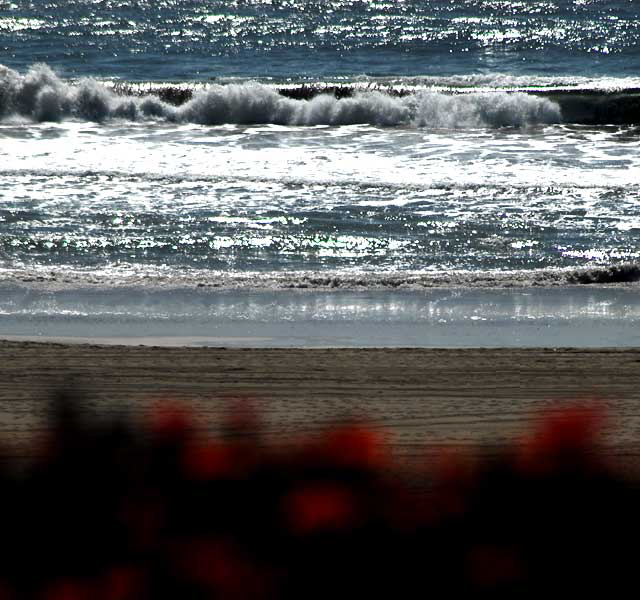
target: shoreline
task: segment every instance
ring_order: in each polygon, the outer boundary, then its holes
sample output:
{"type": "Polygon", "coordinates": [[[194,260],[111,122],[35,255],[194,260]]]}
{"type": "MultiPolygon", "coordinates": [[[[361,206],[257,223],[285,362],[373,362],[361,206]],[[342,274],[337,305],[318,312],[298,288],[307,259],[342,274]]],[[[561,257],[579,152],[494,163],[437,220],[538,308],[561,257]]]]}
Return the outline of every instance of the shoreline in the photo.
{"type": "Polygon", "coordinates": [[[173,289],[105,289],[37,290],[5,285],[0,294],[0,337],[17,340],[52,340],[177,346],[317,348],[400,347],[426,348],[621,347],[640,347],[640,296],[636,288],[607,287],[487,289],[472,288],[357,292],[342,290],[331,291],[285,290],[259,292],[173,289]]]}
{"type": "Polygon", "coordinates": [[[242,336],[221,336],[217,337],[205,336],[155,335],[143,336],[64,336],[6,335],[0,333],[0,349],[5,344],[18,344],[66,347],[84,347],[95,349],[137,348],[158,351],[165,349],[177,350],[248,351],[283,351],[292,353],[311,351],[375,351],[438,352],[457,351],[478,353],[485,352],[519,351],[530,352],[576,353],[587,352],[601,353],[620,352],[640,352],[640,345],[616,346],[575,346],[569,345],[547,346],[542,345],[526,346],[447,345],[437,346],[403,345],[330,345],[306,344],[294,345],[269,345],[270,338],[242,336]]]}
{"type": "Polygon", "coordinates": [[[431,449],[446,446],[467,447],[514,440],[531,429],[532,423],[543,413],[577,403],[602,406],[608,414],[602,439],[612,455],[632,464],[640,463],[640,408],[640,348],[579,349],[575,348],[437,348],[227,348],[119,346],[0,341],[0,442],[18,445],[24,453],[31,439],[43,429],[48,403],[55,392],[71,385],[91,418],[114,418],[124,410],[135,418],[142,418],[159,405],[174,404],[190,406],[203,428],[217,430],[234,402],[248,400],[262,420],[267,435],[280,442],[316,432],[337,421],[361,418],[387,434],[395,454],[413,461],[423,461],[431,449]]]}

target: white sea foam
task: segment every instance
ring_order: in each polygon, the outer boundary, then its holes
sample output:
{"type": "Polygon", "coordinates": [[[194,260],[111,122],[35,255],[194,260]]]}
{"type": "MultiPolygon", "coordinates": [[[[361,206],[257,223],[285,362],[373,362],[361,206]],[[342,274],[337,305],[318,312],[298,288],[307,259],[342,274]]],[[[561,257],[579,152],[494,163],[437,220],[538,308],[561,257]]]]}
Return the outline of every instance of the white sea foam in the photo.
{"type": "Polygon", "coordinates": [[[21,286],[52,290],[95,289],[186,289],[251,290],[257,291],[298,290],[330,291],[335,290],[407,290],[476,288],[480,289],[539,288],[594,286],[638,287],[640,283],[640,264],[628,263],[601,267],[496,271],[410,271],[379,273],[368,271],[292,271],[288,272],[230,271],[205,270],[187,268],[155,267],[144,265],[111,266],[107,269],[90,270],[59,266],[53,271],[49,265],[22,267],[0,266],[2,285],[21,286]]]}
{"type": "Polygon", "coordinates": [[[173,106],[154,96],[140,97],[123,97],[93,79],[84,79],[74,84],[62,80],[45,64],[35,65],[24,75],[0,65],[0,117],[22,116],[37,121],[58,121],[71,118],[98,122],[116,118],[134,121],[152,119],[213,125],[228,124],[330,125],[369,124],[380,126],[403,126],[451,128],[521,126],[561,122],[560,106],[550,100],[521,93],[496,92],[455,95],[424,91],[400,99],[377,91],[361,91],[349,98],[337,99],[330,95],[320,95],[308,100],[287,99],[270,87],[254,82],[224,85],[213,85],[195,92],[191,100],[180,106],[173,106]]]}

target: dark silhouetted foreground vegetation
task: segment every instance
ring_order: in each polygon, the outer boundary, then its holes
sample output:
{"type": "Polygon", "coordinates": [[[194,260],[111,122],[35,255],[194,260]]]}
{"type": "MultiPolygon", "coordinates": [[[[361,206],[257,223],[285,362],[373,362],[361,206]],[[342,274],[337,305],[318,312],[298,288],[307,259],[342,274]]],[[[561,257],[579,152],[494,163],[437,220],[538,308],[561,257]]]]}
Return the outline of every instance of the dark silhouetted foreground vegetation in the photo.
{"type": "Polygon", "coordinates": [[[259,435],[255,417],[233,413],[223,434],[215,440],[202,435],[186,412],[176,409],[158,410],[143,427],[125,419],[108,425],[87,423],[66,399],[56,402],[49,433],[41,439],[29,467],[15,470],[7,460],[1,475],[0,599],[85,600],[308,599],[347,598],[469,597],[514,598],[593,593],[614,597],[635,579],[639,499],[638,482],[618,472],[600,453],[597,444],[598,416],[594,411],[574,410],[548,417],[529,439],[490,455],[445,451],[419,474],[422,485],[408,484],[374,431],[358,425],[343,425],[286,447],[271,444],[259,435]]]}

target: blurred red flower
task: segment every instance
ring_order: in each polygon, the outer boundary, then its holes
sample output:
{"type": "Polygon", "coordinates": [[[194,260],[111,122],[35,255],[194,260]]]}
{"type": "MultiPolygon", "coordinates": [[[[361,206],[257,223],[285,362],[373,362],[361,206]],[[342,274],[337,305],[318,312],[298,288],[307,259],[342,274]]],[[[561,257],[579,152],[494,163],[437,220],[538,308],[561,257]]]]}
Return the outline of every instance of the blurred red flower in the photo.
{"type": "Polygon", "coordinates": [[[284,503],[285,517],[293,533],[302,535],[326,531],[335,531],[353,527],[358,516],[357,507],[357,500],[353,491],[342,485],[331,483],[312,483],[294,490],[285,498],[284,503]]]}
{"type": "Polygon", "coordinates": [[[240,470],[240,465],[234,459],[232,449],[226,444],[211,442],[191,442],[185,448],[183,454],[183,466],[185,475],[190,479],[201,481],[211,480],[217,478],[222,478],[234,475],[240,470]]]}
{"type": "Polygon", "coordinates": [[[361,425],[346,425],[327,432],[324,436],[318,450],[322,461],[337,467],[373,470],[382,466],[387,457],[387,449],[382,435],[378,432],[361,425]]]}
{"type": "Polygon", "coordinates": [[[156,405],[151,412],[148,418],[147,429],[159,439],[167,441],[176,441],[181,440],[188,436],[194,429],[194,417],[190,409],[173,401],[162,400],[156,405]]]}
{"type": "Polygon", "coordinates": [[[605,411],[597,406],[574,405],[566,407],[559,411],[546,413],[541,419],[532,437],[525,440],[520,449],[518,462],[522,471],[534,473],[540,473],[566,466],[568,460],[574,467],[576,463],[593,466],[598,459],[599,437],[605,421],[605,411]]]}

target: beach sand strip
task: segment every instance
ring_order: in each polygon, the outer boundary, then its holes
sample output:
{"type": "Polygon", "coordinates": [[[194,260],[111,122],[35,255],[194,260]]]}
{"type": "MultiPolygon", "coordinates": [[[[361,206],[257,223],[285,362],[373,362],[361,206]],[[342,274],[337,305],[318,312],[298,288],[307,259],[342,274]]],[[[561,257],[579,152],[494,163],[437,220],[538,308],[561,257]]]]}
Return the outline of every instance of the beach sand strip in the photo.
{"type": "Polygon", "coordinates": [[[216,429],[238,398],[248,398],[262,419],[266,434],[282,442],[317,431],[338,420],[362,418],[388,434],[396,454],[418,457],[428,450],[445,444],[474,445],[510,440],[522,435],[543,412],[560,410],[568,404],[597,402],[609,414],[603,437],[611,452],[634,461],[640,451],[640,349],[288,349],[268,348],[250,349],[89,345],[2,341],[0,345],[0,437],[6,443],[22,443],[42,430],[49,400],[57,389],[72,389],[78,393],[87,412],[99,418],[113,416],[124,408],[137,419],[164,402],[184,404],[192,408],[203,428],[216,429]]]}

